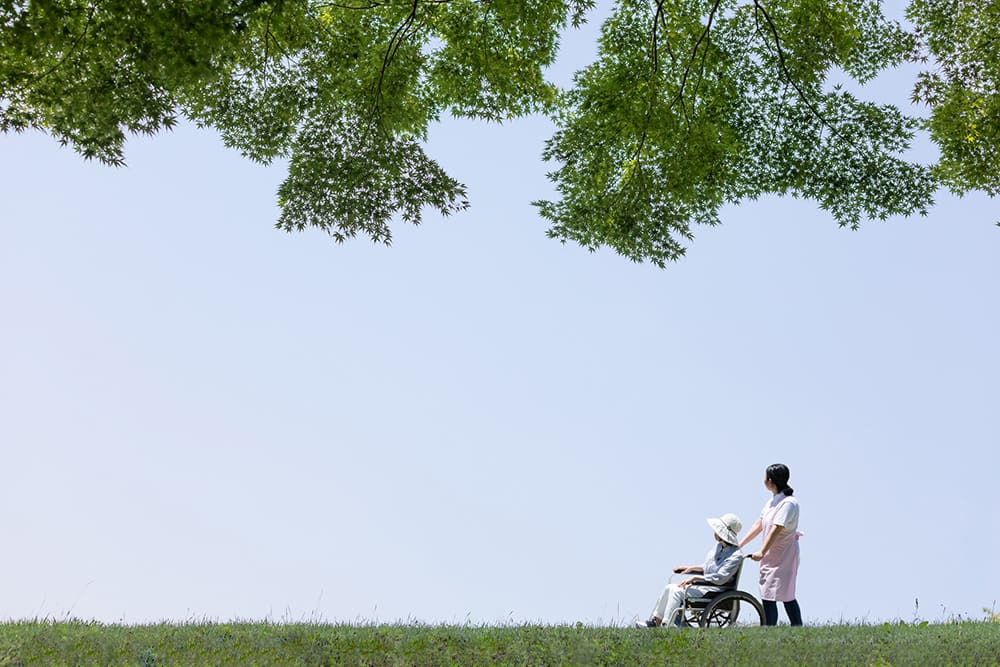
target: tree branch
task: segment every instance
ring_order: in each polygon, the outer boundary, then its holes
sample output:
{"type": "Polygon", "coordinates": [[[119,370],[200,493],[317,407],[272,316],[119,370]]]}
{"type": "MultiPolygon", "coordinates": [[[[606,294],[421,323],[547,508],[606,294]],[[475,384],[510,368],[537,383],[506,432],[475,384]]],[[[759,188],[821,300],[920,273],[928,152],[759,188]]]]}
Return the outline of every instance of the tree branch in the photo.
{"type": "Polygon", "coordinates": [[[398,26],[391,39],[384,55],[383,61],[375,88],[373,105],[369,119],[374,118],[383,97],[382,87],[386,73],[403,42],[408,36],[408,30],[415,20],[420,0],[413,0],[410,12],[402,24],[398,26]]]}
{"type": "Polygon", "coordinates": [[[799,97],[806,105],[810,112],[838,138],[843,138],[838,129],[830,123],[826,119],[812,101],[806,96],[804,92],[788,70],[778,31],[770,16],[759,0],[754,0],[754,6],[763,16],[773,37],[780,68],[784,75],[787,83],[792,85],[799,97]]]}
{"type": "MultiPolygon", "coordinates": [[[[679,92],[677,98],[682,98],[685,91],[687,80],[691,70],[691,65],[694,61],[697,55],[698,50],[701,44],[710,32],[714,19],[714,17],[719,7],[721,0],[715,0],[712,8],[709,14],[708,20],[704,29],[696,42],[687,66],[684,72],[679,92]]],[[[707,46],[705,52],[707,55],[707,46]]],[[[704,56],[702,61],[704,64],[704,56]]]]}
{"type": "MultiPolygon", "coordinates": [[[[680,88],[668,106],[669,110],[679,101],[686,120],[690,123],[683,97],[686,89],[687,81],[701,45],[710,33],[716,13],[722,0],[715,0],[711,10],[705,27],[696,41],[682,77],[680,88]]],[[[660,76],[658,52],[658,31],[663,13],[663,0],[657,0],[652,34],[653,68],[655,78],[660,76]]],[[[648,128],[651,117],[653,101],[651,97],[646,113],[642,135],[633,157],[637,164],[636,169],[640,167],[639,160],[648,135],[648,128]]],[[[707,45],[702,57],[701,71],[703,75],[705,59],[707,55],[707,45]]]]}
{"type": "Polygon", "coordinates": [[[83,31],[77,37],[70,46],[70,47],[52,67],[34,79],[33,84],[46,78],[62,67],[66,61],[77,49],[77,48],[86,36],[89,30],[96,9],[96,5],[91,5],[89,9],[83,31]]]}

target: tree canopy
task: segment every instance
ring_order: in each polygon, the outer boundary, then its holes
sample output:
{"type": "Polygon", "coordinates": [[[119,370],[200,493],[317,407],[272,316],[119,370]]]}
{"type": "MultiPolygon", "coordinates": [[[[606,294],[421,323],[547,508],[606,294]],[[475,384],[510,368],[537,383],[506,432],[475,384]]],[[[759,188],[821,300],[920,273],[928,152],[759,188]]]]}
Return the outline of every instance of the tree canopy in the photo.
{"type": "Polygon", "coordinates": [[[632,260],[662,265],[683,255],[697,224],[718,224],[720,207],[774,193],[814,199],[842,225],[926,212],[938,187],[1000,193],[1000,0],[911,0],[905,26],[886,18],[876,0],[616,0],[601,30],[597,56],[563,90],[546,80],[546,69],[556,60],[560,34],[586,21],[595,0],[218,0],[142,2],[131,0],[0,0],[0,131],[42,130],[87,157],[121,166],[127,136],[171,128],[180,116],[218,131],[227,145],[261,163],[287,159],[288,175],[279,188],[280,229],[322,228],[339,241],[360,235],[389,243],[394,219],[418,223],[427,207],[446,215],[468,207],[465,187],[424,152],[428,128],[446,115],[496,122],[538,112],[552,117],[557,129],[544,148],[557,197],[535,203],[551,237],[593,249],[606,245],[632,260]],[[913,86],[913,100],[927,106],[926,118],[862,99],[830,79],[862,83],[908,60],[926,64],[913,86]],[[941,150],[937,164],[919,164],[906,155],[918,131],[926,131],[941,150]]]}

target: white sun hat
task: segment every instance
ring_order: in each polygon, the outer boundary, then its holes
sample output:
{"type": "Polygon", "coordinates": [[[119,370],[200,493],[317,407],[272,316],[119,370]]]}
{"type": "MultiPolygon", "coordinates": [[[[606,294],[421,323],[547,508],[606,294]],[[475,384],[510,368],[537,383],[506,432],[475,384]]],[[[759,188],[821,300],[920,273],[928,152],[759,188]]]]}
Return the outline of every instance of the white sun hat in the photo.
{"type": "Polygon", "coordinates": [[[731,513],[727,513],[718,518],[708,518],[707,522],[716,534],[724,541],[735,546],[738,542],[738,534],[742,527],[742,523],[738,516],[731,513]]]}

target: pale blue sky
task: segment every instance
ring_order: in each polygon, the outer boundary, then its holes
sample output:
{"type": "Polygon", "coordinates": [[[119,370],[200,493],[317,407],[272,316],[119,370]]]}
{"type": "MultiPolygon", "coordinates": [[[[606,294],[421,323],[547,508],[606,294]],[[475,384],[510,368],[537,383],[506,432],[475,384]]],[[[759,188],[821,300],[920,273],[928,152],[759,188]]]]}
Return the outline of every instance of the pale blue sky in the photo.
{"type": "MultiPolygon", "coordinates": [[[[674,564],[698,562],[713,541],[704,517],[736,511],[748,526],[768,496],[761,483],[766,464],[786,462],[802,506],[799,597],[807,622],[908,619],[939,620],[957,614],[976,616],[1000,599],[997,471],[1000,439],[998,207],[984,198],[943,196],[928,218],[866,225],[859,233],[842,230],[810,201],[768,200],[725,211],[721,228],[700,229],[686,259],[663,270],[548,240],[530,201],[551,194],[539,156],[550,126],[531,118],[499,127],[449,121],[433,131],[429,151],[469,187],[473,209],[443,221],[431,214],[421,228],[397,226],[391,249],[356,240],[340,247],[320,233],[286,234],[272,228],[282,167],[262,168],[223,148],[215,135],[184,126],[172,134],[129,142],[127,170],[88,164],[41,135],[0,136],[0,437],[6,481],[0,487],[0,518],[5,528],[0,618],[75,617],[131,622],[201,618],[615,623],[646,615],[674,564]]],[[[755,592],[756,565],[747,565],[742,587],[755,592]]],[[[569,43],[583,53],[587,32],[569,43]]],[[[882,81],[905,91],[906,80],[882,81]]]]}

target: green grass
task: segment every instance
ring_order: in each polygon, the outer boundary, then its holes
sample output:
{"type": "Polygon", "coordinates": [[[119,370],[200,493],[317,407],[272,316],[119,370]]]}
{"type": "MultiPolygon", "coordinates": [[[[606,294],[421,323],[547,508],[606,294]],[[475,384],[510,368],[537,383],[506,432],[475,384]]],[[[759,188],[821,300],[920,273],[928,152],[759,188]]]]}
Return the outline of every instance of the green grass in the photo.
{"type": "Polygon", "coordinates": [[[884,625],[665,630],[571,626],[488,626],[354,625],[239,623],[126,626],[78,622],[29,621],[0,624],[0,666],[27,665],[134,665],[143,667],[187,665],[623,665],[1000,665],[1000,624],[973,621],[944,624],[888,624],[884,625]]]}

